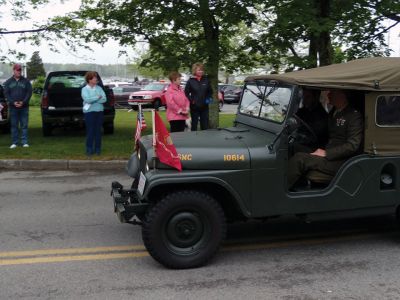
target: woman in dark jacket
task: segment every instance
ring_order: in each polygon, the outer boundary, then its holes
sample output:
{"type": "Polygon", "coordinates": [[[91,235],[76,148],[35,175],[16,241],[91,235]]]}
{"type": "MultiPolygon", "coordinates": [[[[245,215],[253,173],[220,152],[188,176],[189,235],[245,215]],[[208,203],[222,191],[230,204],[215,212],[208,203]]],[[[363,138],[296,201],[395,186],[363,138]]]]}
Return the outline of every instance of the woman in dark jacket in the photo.
{"type": "Polygon", "coordinates": [[[212,90],[210,82],[207,77],[204,76],[204,65],[200,63],[195,63],[192,67],[192,72],[193,76],[188,80],[185,89],[185,93],[190,102],[190,108],[192,121],[191,128],[192,131],[196,131],[198,122],[200,118],[200,126],[201,130],[208,129],[209,107],[210,100],[212,96],[212,90]]]}

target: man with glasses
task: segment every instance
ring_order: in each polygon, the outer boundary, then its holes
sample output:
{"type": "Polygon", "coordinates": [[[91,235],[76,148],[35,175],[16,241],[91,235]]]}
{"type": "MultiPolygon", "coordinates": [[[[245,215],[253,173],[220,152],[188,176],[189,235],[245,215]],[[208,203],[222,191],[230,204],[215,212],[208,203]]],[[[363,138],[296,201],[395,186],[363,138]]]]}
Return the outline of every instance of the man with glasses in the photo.
{"type": "Polygon", "coordinates": [[[28,127],[29,105],[29,101],[32,95],[32,87],[30,82],[26,78],[22,76],[22,66],[16,63],[13,67],[13,76],[6,81],[4,85],[4,91],[5,97],[9,103],[10,111],[11,133],[12,142],[10,149],[16,148],[19,143],[19,130],[21,130],[21,145],[26,148],[29,147],[28,140],[28,127]]]}

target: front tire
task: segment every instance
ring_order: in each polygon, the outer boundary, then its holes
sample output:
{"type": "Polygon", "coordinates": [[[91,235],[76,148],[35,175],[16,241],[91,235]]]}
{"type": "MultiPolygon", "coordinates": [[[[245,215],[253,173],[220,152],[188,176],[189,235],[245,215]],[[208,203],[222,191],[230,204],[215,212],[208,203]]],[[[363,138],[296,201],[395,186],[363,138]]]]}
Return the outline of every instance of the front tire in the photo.
{"type": "Polygon", "coordinates": [[[153,258],[166,267],[176,269],[180,269],[200,267],[208,262],[217,251],[226,234],[226,223],[224,213],[220,205],[208,194],[196,191],[179,191],[167,195],[152,207],[148,212],[143,223],[142,232],[142,236],[145,247],[153,258]]]}
{"type": "Polygon", "coordinates": [[[159,109],[162,105],[161,101],[160,99],[156,99],[153,104],[153,106],[155,110],[159,110],[159,109]]]}

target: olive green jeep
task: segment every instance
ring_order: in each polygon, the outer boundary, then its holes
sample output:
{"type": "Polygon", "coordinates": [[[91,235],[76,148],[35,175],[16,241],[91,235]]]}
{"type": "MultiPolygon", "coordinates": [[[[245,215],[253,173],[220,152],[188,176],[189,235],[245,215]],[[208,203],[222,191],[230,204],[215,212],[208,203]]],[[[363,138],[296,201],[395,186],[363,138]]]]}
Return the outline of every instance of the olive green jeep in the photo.
{"type": "MultiPolygon", "coordinates": [[[[165,266],[171,268],[189,268],[204,265],[217,251],[225,236],[228,222],[292,215],[301,217],[309,221],[326,219],[349,218],[387,214],[399,214],[400,194],[400,58],[369,58],[329,66],[277,75],[250,76],[246,79],[237,114],[233,127],[194,132],[175,133],[171,135],[181,159],[183,170],[179,172],[159,162],[154,156],[151,135],[141,138],[138,151],[133,154],[128,163],[128,174],[134,179],[131,188],[125,189],[117,182],[112,182],[112,193],[115,211],[121,222],[142,225],[142,235],[145,246],[152,257],[165,266]],[[297,131],[305,124],[295,115],[301,105],[304,88],[321,91],[320,101],[324,101],[324,93],[330,89],[342,89],[351,93],[351,103],[362,114],[364,123],[362,148],[358,154],[346,160],[334,176],[313,172],[307,174],[303,186],[293,191],[289,190],[287,182],[288,162],[292,154],[291,145],[302,138],[297,131]]],[[[309,135],[313,136],[313,128],[308,127],[309,135]]]]}

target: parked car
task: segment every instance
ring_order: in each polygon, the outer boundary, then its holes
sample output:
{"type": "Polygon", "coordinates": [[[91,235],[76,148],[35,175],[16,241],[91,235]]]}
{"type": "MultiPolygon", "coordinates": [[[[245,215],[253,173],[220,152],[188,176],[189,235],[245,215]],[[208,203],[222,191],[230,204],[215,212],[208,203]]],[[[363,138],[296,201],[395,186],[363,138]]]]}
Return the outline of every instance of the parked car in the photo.
{"type": "Polygon", "coordinates": [[[129,107],[128,100],[132,92],[136,92],[142,89],[141,88],[140,86],[128,85],[121,85],[123,86],[115,87],[114,86],[113,90],[115,101],[116,108],[117,107],[129,107]]]}
{"type": "Polygon", "coordinates": [[[241,86],[235,85],[231,85],[225,84],[227,85],[221,85],[219,89],[220,91],[223,95],[224,102],[229,104],[232,103],[239,103],[239,102],[243,87],[241,86]]]}
{"type": "Polygon", "coordinates": [[[10,128],[9,111],[8,104],[5,98],[3,85],[0,84],[0,130],[4,133],[10,133],[10,128]]]}
{"type": "Polygon", "coordinates": [[[145,86],[139,91],[131,93],[131,94],[127,103],[135,108],[140,104],[144,107],[152,107],[156,109],[166,105],[165,93],[170,83],[162,82],[155,82],[149,84],[145,86]]]}
{"type": "MultiPolygon", "coordinates": [[[[51,136],[53,129],[57,127],[84,126],[84,117],[82,109],[83,103],[81,96],[81,90],[86,84],[84,77],[87,71],[57,71],[49,73],[46,79],[42,93],[41,106],[42,126],[43,136],[51,136]]],[[[104,120],[103,127],[105,135],[114,133],[115,102],[112,89],[103,86],[100,76],[97,75],[99,81],[98,85],[104,89],[107,99],[104,105],[104,120]]]]}
{"type": "MultiPolygon", "coordinates": [[[[128,163],[128,175],[134,178],[132,186],[126,190],[117,182],[112,183],[114,210],[122,223],[142,224],[142,236],[145,246],[152,257],[165,266],[171,268],[191,268],[206,264],[219,248],[226,234],[227,222],[235,222],[252,219],[266,220],[282,216],[294,216],[307,222],[343,218],[351,218],[382,215],[393,215],[400,219],[400,58],[389,57],[363,59],[328,66],[282,74],[251,76],[247,78],[234,125],[230,128],[170,134],[182,164],[181,172],[161,163],[153,151],[153,136],[145,136],[140,139],[138,150],[131,157],[128,163]],[[304,89],[313,89],[321,93],[323,100],[327,89],[342,89],[349,93],[352,106],[359,111],[364,120],[363,134],[364,138],[359,153],[347,159],[334,176],[313,170],[305,174],[304,186],[294,191],[289,189],[287,178],[289,160],[293,154],[292,147],[304,134],[296,134],[304,125],[296,114],[302,102],[304,89]]],[[[308,138],[316,135],[308,125],[308,138]]],[[[342,126],[352,126],[343,120],[342,126]]]]}
{"type": "Polygon", "coordinates": [[[131,84],[129,82],[121,81],[116,81],[112,82],[104,83],[105,88],[106,87],[113,88],[122,86],[131,84]]]}

